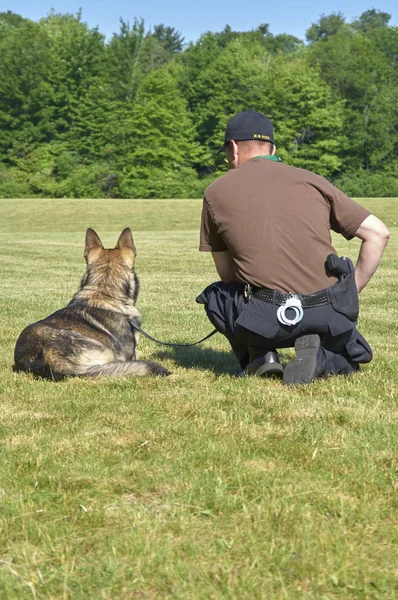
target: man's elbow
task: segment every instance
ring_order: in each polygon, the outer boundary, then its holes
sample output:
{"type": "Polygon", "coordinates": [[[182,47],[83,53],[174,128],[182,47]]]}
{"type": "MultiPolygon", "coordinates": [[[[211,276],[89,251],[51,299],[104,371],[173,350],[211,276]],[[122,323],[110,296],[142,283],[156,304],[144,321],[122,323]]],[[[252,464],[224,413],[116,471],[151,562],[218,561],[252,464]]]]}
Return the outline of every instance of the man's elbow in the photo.
{"type": "Polygon", "coordinates": [[[386,226],[385,228],[385,233],[384,237],[385,241],[385,246],[387,245],[390,239],[390,232],[388,228],[386,226]]]}
{"type": "Polygon", "coordinates": [[[388,228],[383,224],[378,233],[379,243],[384,249],[387,245],[389,241],[390,237],[390,232],[388,228]]]}
{"type": "Polygon", "coordinates": [[[370,215],[359,228],[357,231],[356,236],[364,242],[374,243],[378,246],[384,250],[387,245],[390,238],[390,232],[386,225],[379,219],[373,215],[370,215]]]}

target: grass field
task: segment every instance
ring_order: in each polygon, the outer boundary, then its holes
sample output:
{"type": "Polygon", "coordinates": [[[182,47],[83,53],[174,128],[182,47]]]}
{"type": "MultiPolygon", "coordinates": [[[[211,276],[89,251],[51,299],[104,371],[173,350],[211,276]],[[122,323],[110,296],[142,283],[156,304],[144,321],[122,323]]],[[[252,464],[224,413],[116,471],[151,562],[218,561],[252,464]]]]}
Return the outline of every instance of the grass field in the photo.
{"type": "MultiPolygon", "coordinates": [[[[196,348],[183,350],[165,349],[141,338],[139,356],[159,361],[172,371],[171,377],[92,381],[78,379],[55,383],[12,372],[15,339],[26,325],[65,305],[76,290],[84,269],[83,249],[85,228],[95,227],[106,247],[113,247],[122,228],[131,226],[138,252],[136,266],[141,282],[140,308],[146,330],[160,339],[189,343],[212,330],[195,297],[216,277],[210,256],[197,252],[201,202],[195,201],[0,200],[0,346],[0,457],[0,599],[42,600],[197,599],[396,599],[398,595],[398,352],[397,348],[398,296],[398,199],[360,200],[389,225],[392,235],[382,265],[362,295],[359,327],[374,349],[374,361],[351,378],[328,378],[306,386],[284,387],[280,381],[231,377],[239,368],[221,334],[196,348]]],[[[357,258],[358,242],[335,238],[337,252],[357,258]]],[[[281,354],[283,363],[293,355],[289,349],[281,354]]]]}

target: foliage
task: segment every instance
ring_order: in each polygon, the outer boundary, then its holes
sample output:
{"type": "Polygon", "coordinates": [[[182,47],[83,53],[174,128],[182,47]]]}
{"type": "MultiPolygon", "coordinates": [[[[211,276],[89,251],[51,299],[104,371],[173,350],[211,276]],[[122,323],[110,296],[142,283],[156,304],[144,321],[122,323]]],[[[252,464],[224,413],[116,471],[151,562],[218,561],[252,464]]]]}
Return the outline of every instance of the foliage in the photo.
{"type": "Polygon", "coordinates": [[[120,185],[120,193],[122,197],[150,197],[184,197],[185,181],[188,185],[198,177],[191,165],[198,161],[199,149],[194,140],[194,130],[186,110],[186,102],[176,88],[174,79],[165,68],[148,74],[137,91],[136,100],[129,116],[125,122],[124,129],[125,133],[124,144],[120,154],[120,159],[123,163],[120,185]]]}
{"type": "Polygon", "coordinates": [[[369,181],[390,182],[379,187],[386,193],[395,189],[398,149],[398,28],[389,25],[390,14],[371,8],[349,24],[340,12],[322,16],[307,29],[307,43],[287,34],[273,35],[267,22],[250,31],[235,31],[228,25],[220,32],[205,32],[196,43],[185,44],[181,32],[161,22],[148,30],[142,20],[120,21],[120,30],[107,42],[97,28],[89,28],[78,11],[75,15],[51,13],[37,23],[9,11],[0,13],[0,196],[109,197],[189,197],[202,194],[205,185],[227,170],[222,155],[216,156],[216,149],[222,144],[226,123],[237,111],[251,108],[262,111],[273,120],[278,151],[286,163],[312,170],[336,181],[348,190],[378,188],[369,181]]]}
{"type": "Polygon", "coordinates": [[[143,50],[144,42],[145,29],[143,21],[135,20],[132,26],[121,18],[120,27],[120,33],[114,34],[106,49],[106,67],[105,78],[110,83],[115,99],[120,101],[127,102],[132,101],[135,95],[138,83],[142,75],[141,66],[141,58],[143,50]]]}
{"type": "Polygon", "coordinates": [[[183,48],[184,39],[180,33],[176,31],[174,27],[168,27],[161,24],[155,26],[151,35],[161,43],[164,48],[170,55],[181,52],[183,48]]]}
{"type": "Polygon", "coordinates": [[[398,177],[392,173],[380,171],[375,173],[360,171],[355,173],[349,172],[345,173],[336,179],[333,183],[345,191],[345,193],[353,197],[387,197],[398,198],[398,177]]]}
{"type": "Polygon", "coordinates": [[[327,16],[322,15],[317,23],[311,25],[311,26],[306,33],[306,38],[310,43],[322,41],[326,41],[336,34],[341,30],[345,28],[345,19],[342,13],[338,12],[327,16]]]}
{"type": "Polygon", "coordinates": [[[328,176],[337,171],[341,163],[339,153],[345,142],[343,127],[344,118],[343,103],[339,101],[333,101],[331,90],[323,81],[317,69],[310,66],[304,58],[300,56],[287,59],[281,56],[270,65],[269,86],[267,93],[267,100],[272,106],[271,113],[275,123],[275,135],[279,145],[279,153],[284,160],[295,166],[315,171],[321,175],[328,176]]]}
{"type": "Polygon", "coordinates": [[[344,129],[348,142],[340,154],[347,170],[358,169],[373,170],[385,168],[389,169],[396,159],[398,146],[398,116],[396,98],[398,88],[394,79],[394,65],[376,41],[374,36],[369,36],[363,33],[356,33],[348,29],[343,29],[322,43],[312,45],[309,54],[310,63],[318,66],[324,80],[334,91],[336,99],[345,100],[344,129]]]}
{"type": "Polygon", "coordinates": [[[360,19],[353,21],[352,26],[357,30],[369,34],[377,33],[380,28],[386,28],[391,18],[391,15],[372,8],[372,9],[364,12],[359,18],[360,19]]]}
{"type": "Polygon", "coordinates": [[[26,19],[19,15],[9,10],[6,12],[0,12],[0,36],[4,35],[9,33],[10,29],[13,30],[21,25],[26,19]]]}

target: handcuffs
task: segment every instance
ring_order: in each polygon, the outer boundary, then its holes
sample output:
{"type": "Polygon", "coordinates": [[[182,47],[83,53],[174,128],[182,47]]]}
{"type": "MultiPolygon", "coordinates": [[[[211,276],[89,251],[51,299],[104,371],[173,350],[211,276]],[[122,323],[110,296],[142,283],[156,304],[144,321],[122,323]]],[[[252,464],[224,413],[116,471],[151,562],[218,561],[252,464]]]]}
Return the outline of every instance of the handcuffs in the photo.
{"type": "Polygon", "coordinates": [[[287,299],[285,303],[278,308],[277,313],[277,319],[281,324],[291,326],[295,325],[300,322],[303,318],[304,314],[301,302],[299,298],[295,294],[291,298],[287,299]],[[289,319],[286,314],[287,309],[291,309],[295,312],[295,316],[293,319],[289,319]]]}

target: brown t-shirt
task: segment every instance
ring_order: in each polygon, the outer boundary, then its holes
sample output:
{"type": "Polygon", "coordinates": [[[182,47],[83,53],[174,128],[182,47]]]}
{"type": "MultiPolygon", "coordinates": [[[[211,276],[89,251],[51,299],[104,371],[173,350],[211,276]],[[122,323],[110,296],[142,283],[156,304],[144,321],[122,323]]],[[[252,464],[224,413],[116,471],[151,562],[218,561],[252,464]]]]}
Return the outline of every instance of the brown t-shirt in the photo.
{"type": "Polygon", "coordinates": [[[326,273],[325,262],[328,255],[335,252],[331,240],[331,230],[342,234],[348,239],[352,238],[360,225],[370,214],[366,209],[352,200],[322,177],[310,172],[267,159],[256,157],[231,170],[208,187],[205,192],[203,206],[199,250],[217,252],[229,250],[239,280],[256,286],[289,292],[309,294],[334,284],[337,278],[326,273]]]}

